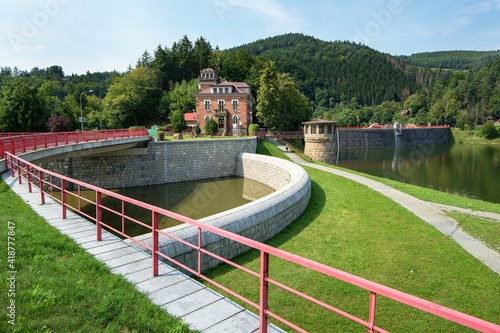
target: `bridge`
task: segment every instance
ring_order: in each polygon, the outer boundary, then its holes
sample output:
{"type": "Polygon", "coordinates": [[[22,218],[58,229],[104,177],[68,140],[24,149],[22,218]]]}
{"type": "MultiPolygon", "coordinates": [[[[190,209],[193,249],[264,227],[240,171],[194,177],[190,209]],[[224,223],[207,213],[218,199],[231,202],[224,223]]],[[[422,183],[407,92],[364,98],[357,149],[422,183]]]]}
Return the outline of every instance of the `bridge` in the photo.
{"type": "Polygon", "coordinates": [[[190,312],[184,316],[192,328],[207,332],[233,332],[236,328],[242,332],[277,332],[282,331],[269,323],[270,317],[299,332],[306,331],[269,309],[269,287],[278,288],[309,301],[316,306],[324,308],[336,315],[342,316],[358,324],[369,332],[388,332],[388,329],[376,326],[377,299],[383,297],[482,332],[500,332],[500,326],[373,282],[253,240],[136,200],[131,199],[89,184],[45,170],[22,157],[22,153],[41,150],[40,155],[50,147],[67,154],[75,153],[76,145],[83,149],[111,149],[112,142],[129,147],[148,140],[147,133],[141,132],[134,134],[123,131],[121,137],[106,137],[109,133],[94,133],[62,134],[53,139],[44,138],[44,134],[36,135],[28,134],[7,136],[1,139],[0,150],[6,172],[2,177],[19,193],[30,197],[29,201],[40,214],[45,214],[47,220],[72,237],[84,248],[108,265],[115,274],[123,274],[154,302],[160,302],[164,308],[175,315],[182,307],[185,311],[189,306],[178,305],[188,300],[185,295],[165,303],[165,298],[181,293],[178,288],[181,281],[189,287],[189,296],[204,289],[208,296],[191,298],[197,305],[190,303],[190,312]],[[317,272],[329,278],[346,282],[368,292],[367,318],[360,318],[314,298],[272,279],[269,261],[272,256],[317,272]],[[173,238],[170,231],[158,229],[158,221],[161,216],[170,217],[197,228],[199,233],[197,241],[192,244],[176,237],[174,240],[197,251],[199,264],[197,269],[190,268],[159,251],[159,236],[173,238]],[[247,299],[204,275],[201,262],[207,255],[255,277],[259,282],[259,302],[247,299]],[[250,270],[222,257],[213,249],[206,248],[202,242],[206,234],[225,238],[230,242],[237,242],[260,252],[260,268],[256,271],[250,270]],[[102,218],[103,210],[118,215],[125,219],[142,225],[150,230],[152,242],[148,244],[135,237],[127,235],[125,231],[111,228],[102,218]],[[182,268],[190,274],[203,279],[236,297],[259,314],[254,315],[201,285],[196,284],[186,276],[162,262],[167,262],[182,268]],[[111,196],[123,204],[133,205],[149,211],[152,218],[151,225],[126,215],[124,211],[115,211],[101,202],[102,195],[111,196]],[[74,194],[79,202],[84,200],[95,206],[96,216],[86,216],[86,221],[74,213],[85,214],[77,207],[70,207],[66,198],[74,194]],[[65,189],[70,184],[79,189],[86,188],[95,192],[95,203],[65,189]],[[205,307],[207,300],[222,306],[217,310],[205,307]],[[126,240],[117,239],[110,231],[122,235],[126,240]],[[52,196],[53,191],[60,191],[60,197],[52,196]],[[136,137],[137,142],[124,142],[129,139],[136,137]],[[76,224],[80,227],[78,232],[74,232],[76,224]],[[110,144],[96,142],[109,140],[110,144]]]}

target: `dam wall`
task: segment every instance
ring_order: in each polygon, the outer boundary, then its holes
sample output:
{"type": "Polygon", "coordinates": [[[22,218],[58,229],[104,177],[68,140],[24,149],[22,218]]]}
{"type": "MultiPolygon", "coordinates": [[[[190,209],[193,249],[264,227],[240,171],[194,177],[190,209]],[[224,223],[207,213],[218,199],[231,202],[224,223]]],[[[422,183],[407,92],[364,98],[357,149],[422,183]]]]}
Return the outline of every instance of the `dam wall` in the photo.
{"type": "Polygon", "coordinates": [[[434,145],[450,144],[451,133],[449,127],[432,127],[430,128],[402,128],[398,130],[391,128],[387,128],[375,129],[371,128],[363,129],[348,129],[338,128],[338,148],[359,148],[382,147],[405,146],[434,145]]]}

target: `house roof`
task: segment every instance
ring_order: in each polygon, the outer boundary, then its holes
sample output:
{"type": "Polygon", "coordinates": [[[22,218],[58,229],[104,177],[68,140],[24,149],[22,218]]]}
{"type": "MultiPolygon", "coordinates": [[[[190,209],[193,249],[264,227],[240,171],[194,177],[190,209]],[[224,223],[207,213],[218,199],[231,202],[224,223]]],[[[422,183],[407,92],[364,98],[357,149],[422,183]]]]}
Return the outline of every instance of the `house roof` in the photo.
{"type": "Polygon", "coordinates": [[[184,117],[185,121],[195,121],[196,119],[196,113],[195,113],[187,112],[189,113],[184,113],[184,117]]]}
{"type": "Polygon", "coordinates": [[[208,87],[199,92],[199,93],[203,94],[207,94],[211,93],[211,88],[216,87],[233,87],[233,94],[243,94],[248,93],[242,89],[250,89],[249,85],[244,82],[233,82],[225,81],[220,83],[212,85],[208,87]]]}

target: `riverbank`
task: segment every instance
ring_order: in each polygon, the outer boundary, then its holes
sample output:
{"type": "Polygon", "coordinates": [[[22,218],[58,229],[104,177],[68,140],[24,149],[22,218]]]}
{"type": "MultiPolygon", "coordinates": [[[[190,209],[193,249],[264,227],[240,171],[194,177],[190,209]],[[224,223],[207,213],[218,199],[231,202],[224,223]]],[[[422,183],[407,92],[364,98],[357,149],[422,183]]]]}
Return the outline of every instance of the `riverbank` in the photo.
{"type": "Polygon", "coordinates": [[[457,128],[451,128],[452,141],[455,143],[474,144],[500,144],[500,137],[495,139],[490,140],[485,138],[478,135],[477,131],[471,131],[473,130],[467,131],[461,130],[457,128]]]}

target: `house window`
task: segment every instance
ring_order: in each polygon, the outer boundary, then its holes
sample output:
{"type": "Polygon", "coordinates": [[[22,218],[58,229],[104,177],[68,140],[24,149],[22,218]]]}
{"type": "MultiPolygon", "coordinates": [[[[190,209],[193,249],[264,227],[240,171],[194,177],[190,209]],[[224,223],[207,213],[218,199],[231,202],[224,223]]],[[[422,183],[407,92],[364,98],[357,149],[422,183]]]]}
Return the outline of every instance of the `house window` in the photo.
{"type": "Polygon", "coordinates": [[[238,100],[232,100],[232,107],[233,111],[238,111],[238,100]]]}
{"type": "Polygon", "coordinates": [[[204,103],[205,107],[205,111],[210,111],[211,103],[211,101],[209,100],[205,100],[204,103]]]}
{"type": "Polygon", "coordinates": [[[223,111],[224,110],[225,102],[224,100],[220,100],[219,99],[218,104],[219,111],[223,111]]]}
{"type": "Polygon", "coordinates": [[[229,93],[229,88],[227,87],[225,88],[224,89],[224,93],[229,93]]]}
{"type": "Polygon", "coordinates": [[[205,122],[211,119],[211,116],[210,115],[206,115],[204,118],[205,122]]]}
{"type": "Polygon", "coordinates": [[[220,128],[224,128],[225,126],[225,117],[219,117],[218,122],[218,127],[220,128]]]}
{"type": "Polygon", "coordinates": [[[239,119],[238,116],[233,116],[232,119],[233,124],[237,124],[239,119]]]}

